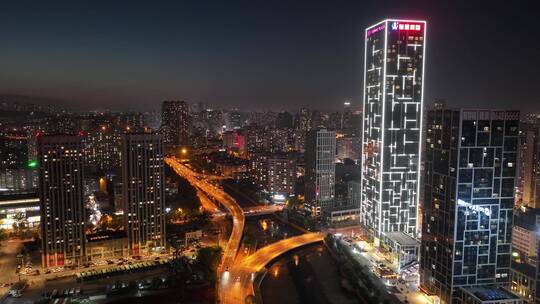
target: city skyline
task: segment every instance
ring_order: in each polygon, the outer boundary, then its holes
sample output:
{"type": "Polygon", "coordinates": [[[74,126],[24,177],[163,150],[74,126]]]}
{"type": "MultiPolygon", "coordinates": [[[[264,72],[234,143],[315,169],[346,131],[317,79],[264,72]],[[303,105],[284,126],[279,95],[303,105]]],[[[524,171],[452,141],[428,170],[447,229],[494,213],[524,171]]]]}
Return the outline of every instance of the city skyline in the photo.
{"type": "Polygon", "coordinates": [[[428,16],[430,46],[427,50],[426,91],[425,102],[430,105],[436,98],[444,98],[458,108],[473,103],[479,107],[518,108],[526,113],[538,109],[529,84],[535,83],[539,77],[527,67],[537,65],[539,59],[534,54],[539,42],[535,37],[532,9],[491,2],[457,3],[450,5],[438,3],[384,1],[377,5],[363,2],[345,2],[335,6],[320,2],[288,4],[272,3],[261,5],[202,6],[192,2],[178,4],[144,5],[139,3],[102,5],[96,4],[58,4],[45,7],[34,3],[34,10],[28,11],[26,6],[11,3],[0,12],[0,33],[9,43],[0,52],[0,62],[4,68],[0,76],[0,94],[17,94],[57,99],[76,109],[157,110],[162,100],[185,100],[191,103],[203,102],[218,108],[236,107],[253,110],[294,110],[303,106],[325,110],[337,110],[349,98],[354,108],[362,104],[363,29],[382,17],[405,16],[422,19],[428,16]],[[510,55],[517,46],[522,57],[529,61],[513,60],[510,55]],[[521,24],[518,28],[507,23],[508,17],[519,17],[521,24]],[[499,43],[499,37],[515,38],[516,43],[499,43]],[[22,24],[16,16],[27,16],[22,24]]]}
{"type": "Polygon", "coordinates": [[[536,17],[528,7],[492,2],[351,1],[331,3],[317,0],[311,2],[217,3],[180,2],[162,3],[99,3],[9,4],[0,13],[0,34],[7,43],[0,50],[0,176],[0,297],[5,304],[36,303],[238,303],[278,304],[285,303],[540,304],[540,111],[532,86],[540,77],[532,67],[537,66],[540,41],[533,36],[536,17]],[[520,25],[510,25],[511,17],[519,17],[520,25]]]}

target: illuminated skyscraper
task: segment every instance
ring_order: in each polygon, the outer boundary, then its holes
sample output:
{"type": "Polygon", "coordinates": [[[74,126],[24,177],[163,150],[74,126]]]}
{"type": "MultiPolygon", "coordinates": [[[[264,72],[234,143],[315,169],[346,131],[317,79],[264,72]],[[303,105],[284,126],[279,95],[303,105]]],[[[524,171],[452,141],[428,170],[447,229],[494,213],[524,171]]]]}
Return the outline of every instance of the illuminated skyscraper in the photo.
{"type": "Polygon", "coordinates": [[[147,254],[165,247],[165,225],[164,202],[165,198],[164,187],[164,164],[163,145],[160,135],[150,134],[125,134],[123,144],[123,169],[122,173],[123,179],[123,191],[125,226],[129,241],[129,248],[132,255],[147,254]]]}
{"type": "Polygon", "coordinates": [[[419,189],[423,94],[426,21],[397,20],[387,19],[367,28],[365,32],[364,94],[363,109],[364,114],[362,148],[363,152],[362,159],[361,222],[372,235],[379,239],[387,232],[401,232],[413,237],[417,237],[419,189]]]}
{"type": "Polygon", "coordinates": [[[54,135],[48,136],[44,135],[38,138],[39,180],[39,189],[41,217],[42,259],[42,267],[53,267],[67,265],[78,265],[84,260],[85,250],[85,213],[83,193],[83,146],[81,137],[73,135],[54,135]]]}
{"type": "Polygon", "coordinates": [[[420,279],[421,289],[430,294],[438,296],[442,303],[453,303],[452,298],[471,287],[495,285],[509,286],[515,180],[517,165],[517,143],[519,132],[519,111],[503,111],[467,109],[455,110],[439,108],[428,112],[427,121],[425,167],[425,193],[422,211],[422,236],[420,266],[420,279]]]}

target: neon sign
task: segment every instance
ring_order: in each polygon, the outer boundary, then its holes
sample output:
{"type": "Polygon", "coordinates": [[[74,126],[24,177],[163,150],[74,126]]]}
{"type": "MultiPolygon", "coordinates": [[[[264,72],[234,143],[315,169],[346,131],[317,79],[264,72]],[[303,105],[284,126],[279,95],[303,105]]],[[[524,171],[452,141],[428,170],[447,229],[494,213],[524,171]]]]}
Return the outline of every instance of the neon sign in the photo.
{"type": "Polygon", "coordinates": [[[480,212],[484,213],[487,217],[491,216],[491,209],[488,207],[484,207],[476,205],[471,205],[473,204],[464,201],[460,199],[458,199],[458,206],[461,206],[466,207],[470,210],[476,212],[480,212]]]}
{"type": "Polygon", "coordinates": [[[422,28],[421,24],[406,23],[402,23],[397,21],[395,21],[391,23],[391,29],[394,30],[403,30],[416,31],[420,31],[422,28]]]}
{"type": "Polygon", "coordinates": [[[380,30],[384,30],[385,26],[386,25],[382,24],[380,25],[375,27],[368,30],[367,32],[367,36],[370,36],[377,32],[382,31],[380,30]]]}

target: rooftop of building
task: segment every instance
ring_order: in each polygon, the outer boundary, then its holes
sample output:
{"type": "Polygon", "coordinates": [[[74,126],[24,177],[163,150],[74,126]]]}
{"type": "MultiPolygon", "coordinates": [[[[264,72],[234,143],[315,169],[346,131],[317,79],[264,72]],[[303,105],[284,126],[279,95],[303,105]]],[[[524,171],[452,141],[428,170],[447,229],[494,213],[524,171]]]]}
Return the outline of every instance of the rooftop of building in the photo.
{"type": "Polygon", "coordinates": [[[25,194],[11,195],[0,195],[0,207],[13,207],[20,208],[24,206],[39,206],[39,199],[37,193],[23,193],[25,194]]]}
{"type": "Polygon", "coordinates": [[[511,265],[511,269],[523,274],[528,277],[534,279],[536,275],[536,267],[527,263],[520,263],[513,261],[512,261],[511,265]]]}
{"type": "Polygon", "coordinates": [[[473,287],[461,287],[462,290],[482,301],[497,301],[506,300],[519,299],[519,297],[504,289],[500,287],[490,286],[475,286],[473,287]]]}
{"type": "Polygon", "coordinates": [[[402,246],[415,246],[419,245],[419,241],[406,234],[403,232],[388,232],[384,233],[385,237],[394,242],[402,246]]]}
{"type": "Polygon", "coordinates": [[[536,229],[536,220],[537,216],[540,216],[540,209],[538,208],[524,208],[526,209],[521,209],[517,211],[514,213],[515,217],[514,221],[514,225],[522,228],[528,230],[535,231],[536,229]]]}

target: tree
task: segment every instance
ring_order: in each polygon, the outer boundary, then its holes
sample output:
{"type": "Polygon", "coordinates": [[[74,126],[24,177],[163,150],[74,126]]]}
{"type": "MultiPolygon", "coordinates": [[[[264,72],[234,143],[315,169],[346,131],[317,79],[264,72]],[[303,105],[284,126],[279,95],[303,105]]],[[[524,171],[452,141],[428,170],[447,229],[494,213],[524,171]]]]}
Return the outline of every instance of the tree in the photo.
{"type": "Polygon", "coordinates": [[[211,213],[209,211],[205,210],[201,211],[203,212],[199,211],[194,215],[192,216],[194,224],[198,227],[202,227],[207,225],[210,221],[212,217],[211,213]]]}
{"type": "Polygon", "coordinates": [[[24,229],[28,226],[28,222],[25,215],[21,212],[17,213],[13,216],[14,223],[13,224],[13,226],[14,230],[19,231],[17,230],[24,229]]]}
{"type": "Polygon", "coordinates": [[[299,208],[300,207],[302,203],[300,201],[297,197],[292,197],[288,199],[286,207],[291,210],[295,210],[299,208]]]}
{"type": "Polygon", "coordinates": [[[221,259],[223,252],[222,248],[218,246],[211,247],[205,247],[198,249],[197,256],[196,260],[199,265],[203,268],[212,279],[216,279],[216,271],[221,259]]]}
{"type": "Polygon", "coordinates": [[[0,241],[4,241],[8,239],[8,234],[5,229],[0,229],[0,241]]]}
{"type": "Polygon", "coordinates": [[[200,204],[199,200],[197,196],[196,189],[185,179],[179,176],[178,181],[178,197],[184,208],[191,209],[197,209],[200,204]]]}
{"type": "Polygon", "coordinates": [[[186,219],[186,214],[181,207],[176,209],[174,209],[170,214],[170,218],[171,222],[175,223],[176,222],[180,222],[186,219]]]}
{"type": "Polygon", "coordinates": [[[114,230],[118,230],[122,229],[124,225],[123,218],[122,216],[113,215],[112,218],[111,222],[109,223],[110,225],[110,229],[114,230]]]}

